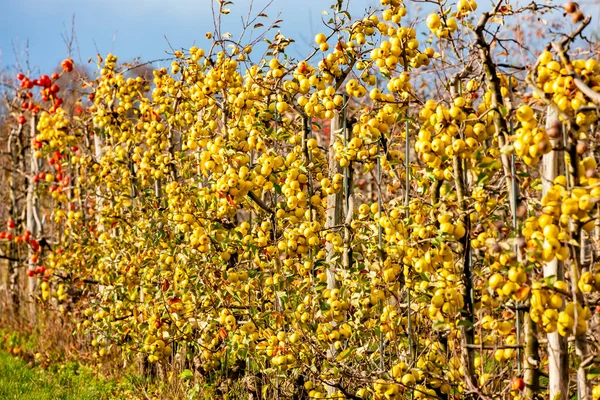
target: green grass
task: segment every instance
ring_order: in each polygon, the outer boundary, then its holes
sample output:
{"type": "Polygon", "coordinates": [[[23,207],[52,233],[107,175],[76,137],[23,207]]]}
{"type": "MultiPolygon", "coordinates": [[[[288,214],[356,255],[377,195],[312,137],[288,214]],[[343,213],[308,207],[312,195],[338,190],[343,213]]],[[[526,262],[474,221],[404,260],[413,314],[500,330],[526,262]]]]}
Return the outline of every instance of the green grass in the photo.
{"type": "Polygon", "coordinates": [[[61,366],[53,366],[46,370],[36,367],[30,367],[20,359],[0,350],[0,399],[37,400],[67,400],[104,399],[115,398],[117,387],[115,381],[99,379],[88,369],[80,366],[76,363],[71,363],[61,366]]]}

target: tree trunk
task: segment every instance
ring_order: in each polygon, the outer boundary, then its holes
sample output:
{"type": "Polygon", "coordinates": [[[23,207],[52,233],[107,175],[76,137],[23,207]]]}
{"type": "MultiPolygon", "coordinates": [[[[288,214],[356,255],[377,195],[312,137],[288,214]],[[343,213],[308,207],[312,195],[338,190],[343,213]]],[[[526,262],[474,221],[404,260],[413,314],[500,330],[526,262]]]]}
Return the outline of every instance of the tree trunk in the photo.
{"type": "Polygon", "coordinates": [[[525,353],[524,358],[524,381],[526,386],[525,393],[525,398],[530,399],[534,398],[539,389],[539,346],[537,335],[537,326],[531,318],[529,313],[525,313],[524,318],[525,353]]]}
{"type": "MultiPolygon", "coordinates": [[[[30,142],[29,166],[27,176],[26,218],[26,229],[30,232],[32,237],[35,238],[38,236],[40,227],[37,223],[36,219],[38,204],[35,195],[35,185],[34,178],[38,173],[38,164],[35,155],[35,148],[33,144],[35,139],[36,123],[36,119],[33,115],[30,124],[29,144],[30,142]]],[[[37,310],[34,298],[36,287],[36,280],[29,278],[27,281],[28,295],[29,323],[35,325],[37,317],[37,310]]],[[[35,254],[31,247],[29,248],[28,269],[36,269],[31,257],[35,254]]]]}
{"type": "MultiPolygon", "coordinates": [[[[556,331],[547,335],[548,341],[548,362],[549,374],[548,393],[550,399],[564,400],[568,399],[568,375],[567,340],[556,331]]],[[[542,173],[542,195],[546,194],[552,186],[555,178],[565,172],[564,151],[554,149],[563,147],[562,141],[553,139],[551,141],[553,150],[547,154],[543,156],[542,173]]],[[[545,264],[543,269],[544,277],[549,277],[554,276],[558,280],[564,280],[564,268],[563,263],[554,258],[553,260],[545,264]]],[[[560,124],[557,113],[552,107],[548,107],[547,112],[546,130],[553,128],[560,124]]]]}
{"type": "MultiPolygon", "coordinates": [[[[9,183],[10,193],[10,215],[13,221],[17,221],[17,212],[18,208],[17,199],[17,171],[19,168],[19,161],[18,156],[21,152],[23,145],[22,139],[23,125],[19,125],[17,129],[11,132],[8,142],[8,153],[11,154],[11,171],[9,183]]],[[[16,316],[20,315],[19,270],[18,261],[14,261],[18,258],[15,244],[12,240],[9,244],[7,256],[11,258],[8,262],[7,281],[7,303],[11,314],[9,318],[13,321],[16,321],[16,316]]]]}

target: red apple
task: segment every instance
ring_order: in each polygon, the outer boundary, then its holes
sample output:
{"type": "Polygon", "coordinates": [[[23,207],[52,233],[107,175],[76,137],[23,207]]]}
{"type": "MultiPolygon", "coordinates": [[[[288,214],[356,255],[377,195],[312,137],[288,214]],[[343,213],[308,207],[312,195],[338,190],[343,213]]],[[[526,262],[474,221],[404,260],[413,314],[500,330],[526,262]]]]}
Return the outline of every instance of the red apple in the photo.
{"type": "Polygon", "coordinates": [[[41,85],[45,87],[50,87],[52,84],[52,82],[49,76],[47,75],[42,75],[42,76],[39,80],[41,85]]]}
{"type": "Polygon", "coordinates": [[[516,391],[522,391],[525,387],[525,383],[523,379],[519,377],[516,377],[512,379],[511,384],[511,390],[516,391]]]}
{"type": "Polygon", "coordinates": [[[62,61],[61,66],[65,72],[71,72],[73,69],[74,63],[72,59],[66,59],[62,61]]]}
{"type": "Polygon", "coordinates": [[[39,251],[40,246],[36,239],[31,239],[29,243],[30,243],[30,245],[34,251],[35,252],[39,251]]]}

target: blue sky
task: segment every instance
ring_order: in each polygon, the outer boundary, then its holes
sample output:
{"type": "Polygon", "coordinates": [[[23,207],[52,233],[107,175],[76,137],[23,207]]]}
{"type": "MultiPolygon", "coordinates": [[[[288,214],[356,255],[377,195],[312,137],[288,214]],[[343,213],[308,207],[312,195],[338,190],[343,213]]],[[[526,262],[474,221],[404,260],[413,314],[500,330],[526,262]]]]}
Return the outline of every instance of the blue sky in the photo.
{"type": "MultiPolygon", "coordinates": [[[[97,51],[102,55],[112,52],[123,61],[130,61],[138,56],[145,61],[166,57],[165,51],[169,48],[165,35],[174,48],[188,48],[195,44],[206,48],[205,33],[213,28],[210,0],[0,0],[0,68],[11,69],[16,65],[15,50],[22,64],[27,58],[25,48],[29,44],[29,64],[34,71],[48,72],[57,66],[67,53],[63,35],[71,33],[71,21],[74,15],[78,49],[74,48],[73,57],[77,62],[95,58],[97,51]]],[[[267,14],[274,19],[279,12],[282,20],[281,30],[284,35],[296,39],[297,43],[289,48],[289,54],[296,57],[306,53],[307,47],[317,32],[324,31],[321,21],[321,12],[329,7],[333,0],[274,0],[267,14]]],[[[240,31],[240,16],[247,14],[251,0],[234,0],[231,14],[224,17],[224,27],[234,35],[240,31]]],[[[600,0],[580,0],[583,9],[595,16],[592,29],[597,32],[600,0]]],[[[368,6],[378,4],[379,0],[351,0],[351,13],[357,18],[368,6]]],[[[254,13],[259,12],[269,0],[254,0],[254,13]]],[[[513,0],[513,6],[528,4],[531,0],[513,0]]],[[[480,8],[489,8],[490,0],[479,0],[480,8]]],[[[415,4],[411,3],[408,13],[415,13],[415,4]]]]}
{"type": "MultiPolygon", "coordinates": [[[[210,0],[0,0],[0,67],[11,68],[16,64],[14,48],[16,48],[19,60],[23,63],[27,57],[25,49],[28,41],[30,66],[46,71],[57,66],[67,53],[63,36],[71,31],[71,20],[75,15],[75,27],[81,60],[85,62],[99,51],[103,55],[112,52],[124,61],[140,56],[144,61],[166,57],[165,50],[169,49],[165,36],[174,48],[188,48],[194,44],[205,46],[204,34],[213,28],[210,0]]],[[[322,11],[328,7],[329,0],[274,0],[267,13],[272,20],[281,11],[281,30],[284,35],[296,39],[300,48],[305,49],[316,33],[324,30],[320,21],[322,11]]],[[[231,8],[232,13],[224,17],[224,29],[234,34],[241,28],[240,15],[247,15],[250,0],[236,0],[231,8]]],[[[352,0],[351,10],[358,15],[374,0],[352,0]]],[[[254,0],[254,9],[256,14],[267,4],[268,0],[254,0]]],[[[79,61],[78,49],[74,48],[73,59],[79,61]]]]}

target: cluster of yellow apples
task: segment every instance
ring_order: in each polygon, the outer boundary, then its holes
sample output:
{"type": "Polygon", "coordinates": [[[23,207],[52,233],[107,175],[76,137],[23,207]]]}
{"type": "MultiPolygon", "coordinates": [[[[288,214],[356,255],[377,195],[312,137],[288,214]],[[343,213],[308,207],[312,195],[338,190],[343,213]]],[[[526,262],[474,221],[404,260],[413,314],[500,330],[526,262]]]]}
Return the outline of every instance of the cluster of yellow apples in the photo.
{"type": "Polygon", "coordinates": [[[418,139],[415,143],[415,149],[420,156],[430,167],[440,171],[436,174],[441,178],[447,179],[452,176],[444,172],[443,160],[456,155],[462,157],[469,158],[474,157],[475,151],[488,136],[490,125],[485,123],[485,118],[482,123],[471,108],[472,101],[461,96],[454,99],[452,106],[448,108],[434,100],[428,100],[420,111],[419,116],[424,122],[418,134],[418,139]]]}
{"type": "MultiPolygon", "coordinates": [[[[55,112],[51,114],[45,111],[40,113],[37,128],[38,132],[35,139],[46,144],[42,149],[48,151],[54,151],[65,148],[65,146],[71,146],[76,144],[76,138],[69,134],[68,128],[70,121],[64,109],[60,108],[55,112]]],[[[42,150],[37,150],[35,154],[36,158],[42,158],[44,154],[43,154],[42,150]]]]}
{"type": "Polygon", "coordinates": [[[538,282],[533,282],[531,301],[532,309],[531,313],[533,321],[541,323],[546,332],[553,332],[558,331],[563,336],[568,336],[572,335],[579,336],[586,332],[587,328],[587,322],[591,317],[591,312],[587,306],[583,306],[579,303],[569,302],[565,304],[564,297],[569,295],[570,291],[566,282],[557,280],[550,286],[544,286],[538,282]]]}
{"type": "Polygon", "coordinates": [[[400,383],[409,390],[415,389],[415,395],[417,391],[422,391],[425,396],[433,391],[438,390],[443,394],[447,394],[451,392],[451,387],[445,380],[433,377],[441,372],[440,366],[445,362],[441,356],[437,353],[436,349],[434,349],[427,354],[418,358],[414,368],[410,368],[409,364],[404,361],[401,361],[390,368],[389,374],[396,382],[400,383]],[[432,375],[428,379],[428,384],[429,388],[421,384],[417,384],[417,382],[422,382],[424,377],[422,371],[427,371],[432,375]]]}
{"type": "MultiPolygon", "coordinates": [[[[316,68],[310,67],[306,62],[298,64],[293,74],[294,79],[287,81],[282,85],[288,92],[290,96],[300,95],[297,100],[298,104],[308,116],[322,118],[333,118],[335,111],[340,109],[344,104],[344,97],[336,91],[330,84],[343,73],[342,67],[348,64],[349,60],[343,51],[334,50],[321,60],[316,68]],[[312,88],[316,89],[311,93],[309,93],[312,88]]],[[[355,95],[364,95],[356,91],[355,95]]],[[[283,112],[279,108],[278,112],[283,112]]]]}
{"type": "Polygon", "coordinates": [[[476,10],[478,6],[477,2],[473,0],[459,0],[456,5],[458,13],[464,16],[476,10]]]}
{"type": "Polygon", "coordinates": [[[526,282],[527,276],[522,267],[513,267],[508,270],[506,281],[502,274],[497,272],[492,275],[491,276],[488,281],[489,288],[493,290],[499,297],[509,298],[517,293],[526,282]]]}
{"type": "Polygon", "coordinates": [[[382,12],[382,19],[386,21],[391,21],[396,24],[400,24],[402,18],[407,15],[407,10],[402,0],[380,0],[380,4],[385,7],[382,12]]]}
{"type": "MultiPolygon", "coordinates": [[[[595,58],[572,60],[569,66],[563,65],[560,60],[556,60],[551,52],[547,50],[542,52],[538,58],[536,82],[543,93],[549,95],[560,111],[574,117],[574,121],[579,129],[579,139],[585,139],[587,128],[597,120],[597,115],[589,110],[580,113],[579,109],[586,106],[594,107],[594,103],[576,86],[575,76],[580,77],[582,83],[588,86],[593,92],[600,92],[600,78],[598,74],[600,70],[600,63],[595,58]]],[[[541,98],[541,93],[534,92],[534,98],[541,98]]]]}
{"type": "Polygon", "coordinates": [[[343,132],[340,133],[333,146],[336,159],[343,168],[348,167],[352,161],[357,161],[365,163],[364,170],[367,172],[373,169],[375,160],[379,157],[383,168],[389,171],[389,161],[401,161],[404,157],[400,148],[400,142],[393,142],[388,144],[387,154],[382,154],[381,138],[390,134],[390,127],[394,125],[399,108],[390,104],[387,104],[371,114],[364,114],[360,116],[357,122],[352,125],[351,132],[347,132],[346,144],[344,143],[343,132]]]}
{"type": "Polygon", "coordinates": [[[447,38],[454,32],[458,29],[458,24],[456,18],[452,17],[448,17],[444,16],[442,19],[438,13],[433,13],[428,15],[426,19],[426,24],[429,29],[433,33],[439,38],[447,38]]]}
{"type": "Polygon", "coordinates": [[[538,123],[533,109],[528,105],[522,105],[516,111],[516,116],[521,125],[515,132],[515,136],[513,143],[515,154],[522,158],[526,165],[537,165],[543,155],[549,153],[552,149],[552,145],[544,127],[538,127],[538,123]]]}
{"type": "Polygon", "coordinates": [[[371,49],[370,58],[375,66],[383,73],[389,73],[396,70],[401,66],[405,70],[409,67],[416,68],[429,65],[430,59],[434,57],[435,51],[431,48],[427,48],[419,52],[419,42],[416,38],[416,30],[413,28],[398,27],[400,28],[388,27],[384,34],[390,38],[381,42],[377,48],[371,49]]]}
{"type": "Polygon", "coordinates": [[[156,362],[160,360],[170,356],[172,353],[172,347],[166,344],[164,340],[156,338],[152,336],[148,336],[144,342],[144,350],[149,353],[148,360],[150,362],[156,362]]]}

